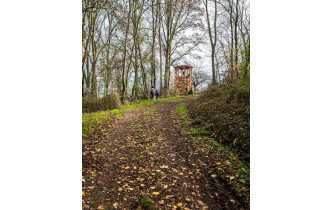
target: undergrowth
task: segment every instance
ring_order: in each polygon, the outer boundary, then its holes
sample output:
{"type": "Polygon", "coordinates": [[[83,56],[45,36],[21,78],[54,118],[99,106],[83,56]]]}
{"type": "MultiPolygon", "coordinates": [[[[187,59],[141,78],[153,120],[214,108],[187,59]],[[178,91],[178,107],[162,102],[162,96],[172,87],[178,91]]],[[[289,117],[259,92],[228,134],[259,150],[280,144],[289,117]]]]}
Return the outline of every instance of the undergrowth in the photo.
{"type": "Polygon", "coordinates": [[[231,150],[249,166],[250,164],[250,84],[248,79],[243,81],[239,81],[231,85],[222,85],[222,84],[210,87],[204,92],[198,98],[188,105],[189,113],[194,125],[205,128],[207,130],[215,134],[215,139],[223,145],[227,145],[231,150]]]}
{"type": "Polygon", "coordinates": [[[191,136],[193,141],[204,154],[207,154],[204,152],[209,151],[209,158],[208,162],[209,166],[217,175],[217,176],[228,184],[236,195],[245,203],[249,206],[250,186],[250,170],[248,166],[232,151],[230,147],[221,144],[215,140],[216,133],[212,133],[202,126],[194,126],[190,117],[189,111],[187,107],[186,103],[180,103],[176,108],[176,113],[181,119],[184,131],[189,133],[191,136]]]}

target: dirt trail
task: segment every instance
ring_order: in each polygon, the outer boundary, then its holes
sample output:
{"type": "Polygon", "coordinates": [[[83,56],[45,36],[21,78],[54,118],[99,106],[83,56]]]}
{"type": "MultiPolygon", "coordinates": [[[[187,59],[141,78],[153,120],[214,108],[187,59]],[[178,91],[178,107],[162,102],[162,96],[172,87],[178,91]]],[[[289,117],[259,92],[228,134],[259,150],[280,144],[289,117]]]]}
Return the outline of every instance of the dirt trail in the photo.
{"type": "Polygon", "coordinates": [[[181,125],[175,113],[176,105],[186,100],[191,100],[188,98],[155,103],[151,105],[136,108],[115,119],[105,122],[89,136],[85,136],[85,143],[83,147],[83,209],[136,209],[142,207],[138,204],[143,197],[151,198],[156,204],[158,209],[171,209],[177,206],[178,209],[241,209],[241,206],[223,185],[212,178],[207,165],[200,159],[200,155],[195,149],[189,137],[181,132],[181,125]]]}

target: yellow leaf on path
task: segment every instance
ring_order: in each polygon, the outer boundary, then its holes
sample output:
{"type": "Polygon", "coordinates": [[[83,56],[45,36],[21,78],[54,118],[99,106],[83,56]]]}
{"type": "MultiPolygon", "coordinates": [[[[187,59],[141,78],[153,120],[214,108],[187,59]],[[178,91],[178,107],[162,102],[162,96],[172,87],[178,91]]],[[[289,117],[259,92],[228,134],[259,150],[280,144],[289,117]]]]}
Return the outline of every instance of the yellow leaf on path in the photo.
{"type": "Polygon", "coordinates": [[[166,195],[166,199],[168,199],[174,196],[172,195],[166,195]]]}
{"type": "Polygon", "coordinates": [[[184,210],[191,210],[189,208],[185,207],[184,210]]]}
{"type": "Polygon", "coordinates": [[[161,194],[158,192],[153,192],[152,194],[157,195],[161,194]]]}
{"type": "Polygon", "coordinates": [[[168,166],[167,165],[163,165],[159,168],[168,168],[168,166]]]}
{"type": "Polygon", "coordinates": [[[219,165],[222,163],[218,162],[215,164],[219,165]]]}
{"type": "Polygon", "coordinates": [[[214,174],[212,175],[210,176],[214,178],[218,175],[214,174]]]}
{"type": "Polygon", "coordinates": [[[100,205],[100,207],[99,205],[97,209],[102,210],[106,209],[104,207],[100,205]]]}
{"type": "Polygon", "coordinates": [[[97,151],[100,152],[101,150],[101,148],[98,148],[97,151]]]}
{"type": "Polygon", "coordinates": [[[231,164],[229,160],[227,160],[224,162],[228,165],[230,165],[231,164]]]}
{"type": "Polygon", "coordinates": [[[189,198],[185,198],[186,201],[190,202],[192,200],[189,198]]]}
{"type": "Polygon", "coordinates": [[[85,192],[83,190],[82,192],[82,196],[85,196],[85,192]]]}
{"type": "Polygon", "coordinates": [[[131,191],[135,189],[132,188],[126,188],[131,191]]]}
{"type": "Polygon", "coordinates": [[[179,175],[183,175],[183,173],[179,173],[179,175]]]}
{"type": "Polygon", "coordinates": [[[120,187],[119,186],[118,191],[122,191],[124,190],[120,187]]]}
{"type": "Polygon", "coordinates": [[[151,189],[155,189],[155,187],[150,187],[151,189]]]}
{"type": "Polygon", "coordinates": [[[168,188],[168,185],[165,185],[163,186],[165,190],[166,189],[168,188]]]}
{"type": "Polygon", "coordinates": [[[139,185],[142,187],[143,187],[146,185],[144,184],[139,185]]]}
{"type": "Polygon", "coordinates": [[[183,206],[182,205],[182,203],[180,202],[176,205],[179,207],[183,206]]]}
{"type": "Polygon", "coordinates": [[[200,205],[204,205],[204,203],[202,201],[198,200],[198,202],[200,205]]]}

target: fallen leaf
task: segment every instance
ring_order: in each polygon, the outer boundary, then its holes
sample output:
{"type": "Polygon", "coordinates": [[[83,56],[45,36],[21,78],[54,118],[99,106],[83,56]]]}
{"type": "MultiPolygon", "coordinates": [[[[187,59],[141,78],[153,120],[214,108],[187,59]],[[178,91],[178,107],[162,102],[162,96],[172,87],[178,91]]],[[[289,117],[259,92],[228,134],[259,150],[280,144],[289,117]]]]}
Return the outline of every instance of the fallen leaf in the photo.
{"type": "Polygon", "coordinates": [[[215,164],[219,165],[222,163],[218,162],[215,164]]]}
{"type": "Polygon", "coordinates": [[[163,203],[164,205],[164,200],[161,200],[157,202],[162,205],[163,203]]]}
{"type": "Polygon", "coordinates": [[[212,175],[210,176],[214,178],[218,175],[214,174],[212,175]]]}
{"type": "Polygon", "coordinates": [[[189,202],[191,201],[191,199],[187,197],[187,198],[184,199],[189,202]]]}
{"type": "Polygon", "coordinates": [[[85,192],[83,190],[82,192],[82,196],[85,196],[85,192]]]}
{"type": "Polygon", "coordinates": [[[183,206],[182,205],[182,203],[180,202],[176,205],[179,207],[183,206]]]}
{"type": "Polygon", "coordinates": [[[155,189],[155,187],[150,187],[151,189],[155,189]]]}
{"type": "Polygon", "coordinates": [[[152,194],[157,195],[161,194],[158,192],[153,192],[152,194]]]}
{"type": "Polygon", "coordinates": [[[118,204],[116,201],[113,205],[114,208],[117,208],[118,204]]]}
{"type": "Polygon", "coordinates": [[[119,186],[118,191],[122,192],[120,191],[122,191],[124,190],[120,187],[119,186]]]}
{"type": "Polygon", "coordinates": [[[166,189],[168,188],[168,185],[165,185],[163,186],[165,190],[166,189]]]}
{"type": "Polygon", "coordinates": [[[102,210],[106,209],[104,207],[100,205],[100,207],[99,205],[97,209],[102,210]]]}
{"type": "Polygon", "coordinates": [[[198,203],[203,206],[204,204],[202,201],[198,200],[198,203]]]}

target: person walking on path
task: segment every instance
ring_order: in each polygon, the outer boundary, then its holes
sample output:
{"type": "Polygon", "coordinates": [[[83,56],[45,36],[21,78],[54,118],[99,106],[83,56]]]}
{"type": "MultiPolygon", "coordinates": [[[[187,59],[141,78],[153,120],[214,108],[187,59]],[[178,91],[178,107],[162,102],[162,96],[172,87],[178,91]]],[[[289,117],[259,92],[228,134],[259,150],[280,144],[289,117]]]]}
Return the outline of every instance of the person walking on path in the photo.
{"type": "Polygon", "coordinates": [[[154,99],[155,94],[155,90],[153,86],[152,86],[150,91],[151,97],[152,102],[154,99]]]}
{"type": "Polygon", "coordinates": [[[160,91],[159,90],[155,90],[155,92],[156,100],[159,101],[160,93],[160,91]]]}

